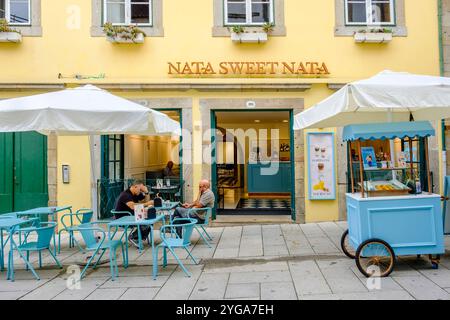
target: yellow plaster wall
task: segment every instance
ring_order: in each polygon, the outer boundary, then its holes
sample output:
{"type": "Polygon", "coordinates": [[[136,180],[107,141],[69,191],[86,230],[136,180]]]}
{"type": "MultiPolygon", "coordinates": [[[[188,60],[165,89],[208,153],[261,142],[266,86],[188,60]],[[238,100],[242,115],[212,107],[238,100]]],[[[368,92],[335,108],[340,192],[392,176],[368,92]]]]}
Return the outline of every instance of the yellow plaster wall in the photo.
{"type": "MultiPolygon", "coordinates": [[[[182,1],[178,0],[163,0],[164,37],[150,37],[141,45],[115,45],[108,42],[104,37],[90,37],[91,17],[91,0],[42,0],[43,37],[24,37],[22,44],[0,44],[0,83],[61,83],[72,86],[89,82],[94,84],[109,83],[158,83],[193,82],[206,83],[251,82],[272,83],[283,82],[302,83],[314,83],[312,89],[305,92],[270,93],[250,92],[157,92],[119,91],[113,92],[127,98],[188,97],[193,99],[193,119],[194,191],[202,175],[202,148],[200,98],[305,98],[305,107],[310,107],[334,92],[327,88],[326,83],[341,83],[367,77],[385,69],[435,75],[439,74],[438,34],[437,7],[435,1],[411,0],[405,1],[408,37],[395,37],[391,43],[379,45],[365,44],[355,44],[352,37],[334,37],[335,18],[334,1],[285,0],[285,22],[287,30],[287,37],[271,37],[267,43],[259,45],[249,44],[235,44],[227,37],[212,37],[213,9],[211,0],[182,1]],[[210,61],[215,65],[221,61],[321,61],[326,63],[331,74],[327,77],[320,79],[277,78],[273,79],[229,78],[214,79],[178,78],[166,75],[168,61],[210,61]],[[104,72],[107,78],[100,80],[77,80],[72,77],[76,74],[94,76],[104,72]],[[68,10],[73,5],[79,9],[80,16],[73,16],[68,10]],[[79,28],[70,27],[67,23],[79,18],[79,28]],[[59,73],[70,78],[58,79],[59,73]]],[[[90,177],[89,151],[87,138],[65,137],[58,140],[58,204],[69,203],[78,208],[90,205],[89,181],[90,177]],[[62,164],[71,164],[72,184],[66,185],[61,184],[60,169],[62,164]]],[[[336,220],[338,216],[337,201],[306,201],[306,221],[336,220]]],[[[7,98],[19,95],[28,95],[35,92],[0,91],[0,98],[7,98]]]]}

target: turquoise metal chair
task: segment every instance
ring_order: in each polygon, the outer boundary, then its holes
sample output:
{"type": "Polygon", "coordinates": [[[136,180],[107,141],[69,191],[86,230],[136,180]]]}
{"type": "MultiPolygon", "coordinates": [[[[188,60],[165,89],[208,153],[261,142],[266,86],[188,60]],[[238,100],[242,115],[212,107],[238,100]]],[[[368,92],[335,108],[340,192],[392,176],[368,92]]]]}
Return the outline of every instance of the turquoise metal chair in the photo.
{"type": "Polygon", "coordinates": [[[78,210],[74,213],[70,212],[62,215],[60,221],[63,227],[58,233],[58,253],[60,253],[61,247],[61,233],[66,231],[69,235],[69,248],[74,247],[76,243],[81,252],[83,250],[82,248],[74,236],[74,232],[80,231],[78,229],[78,225],[85,224],[91,222],[93,215],[93,210],[84,208],[78,210]],[[68,226],[66,223],[68,218],[70,223],[68,226]]]}
{"type": "MultiPolygon", "coordinates": [[[[36,219],[30,219],[30,221],[29,226],[23,227],[19,227],[15,230],[19,235],[19,243],[22,243],[22,234],[24,234],[24,241],[26,241],[29,233],[28,230],[34,231],[33,227],[38,227],[40,224],[39,220],[35,218],[36,219]],[[21,230],[21,232],[17,232],[20,230],[21,230]]],[[[3,231],[1,228],[0,233],[0,271],[4,272],[4,249],[10,240],[11,234],[7,234],[9,235],[4,239],[3,231]]],[[[8,219],[10,218],[17,219],[18,217],[17,213],[14,212],[12,213],[1,214],[0,219],[8,219]]]]}
{"type": "Polygon", "coordinates": [[[26,270],[30,270],[37,279],[40,280],[40,278],[34,269],[32,265],[29,260],[30,252],[38,252],[39,256],[39,268],[42,268],[42,251],[47,250],[55,261],[59,268],[62,268],[62,266],[50,248],[50,243],[56,228],[56,222],[47,222],[43,223],[40,223],[40,227],[30,227],[16,230],[17,233],[26,232],[28,235],[34,232],[38,233],[37,234],[37,240],[33,242],[27,242],[26,240],[18,245],[13,242],[12,251],[11,249],[9,253],[8,266],[8,279],[14,281],[14,261],[13,259],[14,251],[18,250],[17,251],[26,264],[26,270]],[[24,252],[27,252],[25,257],[24,252]]]}
{"type": "Polygon", "coordinates": [[[99,252],[102,252],[93,266],[94,270],[107,250],[109,250],[109,255],[111,276],[113,281],[118,275],[118,269],[116,255],[117,248],[121,247],[124,265],[128,265],[127,257],[126,257],[123,243],[119,240],[112,240],[106,239],[106,234],[104,230],[97,226],[102,223],[96,222],[90,222],[92,223],[83,224],[78,226],[78,230],[81,234],[86,246],[85,251],[89,251],[94,252],[86,264],[80,275],[80,279],[83,278],[89,266],[99,252]],[[101,235],[100,239],[96,236],[100,233],[101,235]]]}
{"type": "Polygon", "coordinates": [[[174,222],[178,222],[177,224],[173,224],[167,225],[162,226],[160,230],[160,236],[162,241],[159,245],[155,247],[155,251],[153,255],[153,271],[154,279],[156,279],[158,267],[158,252],[159,248],[163,248],[163,267],[167,267],[167,250],[169,250],[187,276],[190,277],[191,273],[187,270],[173,249],[181,248],[187,251],[189,256],[195,264],[199,264],[196,260],[192,255],[188,248],[191,244],[190,240],[194,227],[198,220],[191,218],[177,218],[172,221],[174,222]],[[182,233],[181,239],[174,230],[181,227],[182,233]],[[170,234],[166,234],[166,229],[170,230],[170,234]]]}
{"type": "Polygon", "coordinates": [[[208,242],[213,240],[212,239],[212,238],[206,230],[205,227],[208,227],[212,214],[212,208],[208,207],[203,207],[205,208],[192,208],[189,210],[189,214],[194,213],[200,211],[204,211],[206,210],[205,218],[203,223],[197,223],[194,227],[200,235],[201,237],[205,242],[210,249],[212,245],[208,242]]]}

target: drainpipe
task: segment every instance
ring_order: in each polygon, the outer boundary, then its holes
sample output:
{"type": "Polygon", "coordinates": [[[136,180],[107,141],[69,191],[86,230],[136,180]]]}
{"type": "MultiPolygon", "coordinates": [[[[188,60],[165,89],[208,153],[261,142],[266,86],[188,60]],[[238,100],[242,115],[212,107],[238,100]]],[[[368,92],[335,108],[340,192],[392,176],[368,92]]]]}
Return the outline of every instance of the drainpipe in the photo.
{"type": "MultiPolygon", "coordinates": [[[[440,76],[445,76],[444,59],[443,35],[443,4],[442,0],[438,0],[438,22],[439,44],[439,62],[440,76]]],[[[445,119],[441,119],[441,133],[442,155],[442,166],[443,166],[442,170],[443,180],[447,174],[446,171],[447,162],[446,155],[446,150],[445,127],[445,119]]]]}

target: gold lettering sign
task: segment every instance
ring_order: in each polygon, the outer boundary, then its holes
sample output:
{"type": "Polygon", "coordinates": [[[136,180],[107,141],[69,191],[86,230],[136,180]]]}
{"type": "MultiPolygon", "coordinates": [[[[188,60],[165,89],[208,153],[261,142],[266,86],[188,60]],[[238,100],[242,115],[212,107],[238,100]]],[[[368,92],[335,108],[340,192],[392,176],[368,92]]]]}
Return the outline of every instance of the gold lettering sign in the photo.
{"type": "Polygon", "coordinates": [[[278,74],[283,75],[306,76],[318,76],[331,74],[324,62],[240,62],[224,61],[214,65],[209,62],[168,62],[168,75],[192,75],[199,76],[222,75],[274,75],[278,74]]]}

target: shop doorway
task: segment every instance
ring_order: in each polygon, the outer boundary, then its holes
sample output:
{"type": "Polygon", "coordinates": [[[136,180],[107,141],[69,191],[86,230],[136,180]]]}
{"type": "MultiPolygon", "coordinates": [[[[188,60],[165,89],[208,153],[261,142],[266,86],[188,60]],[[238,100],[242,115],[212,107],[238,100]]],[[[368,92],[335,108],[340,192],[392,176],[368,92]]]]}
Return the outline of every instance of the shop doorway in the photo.
{"type": "MultiPolygon", "coordinates": [[[[102,136],[101,157],[101,178],[98,183],[99,197],[99,214],[100,218],[107,218],[111,216],[111,210],[115,207],[115,202],[121,192],[128,187],[129,183],[133,180],[143,180],[152,192],[151,187],[156,185],[157,180],[162,179],[165,183],[168,178],[172,186],[179,186],[176,190],[170,190],[171,194],[168,193],[162,196],[183,200],[184,196],[183,190],[184,184],[182,169],[182,160],[181,137],[159,136],[124,135],[109,135],[107,136],[102,136]],[[164,170],[169,161],[173,161],[173,166],[169,176],[165,176],[164,170]]],[[[181,110],[177,109],[158,110],[181,124],[181,110]]],[[[157,193],[153,190],[152,197],[157,193]]]]}
{"type": "Polygon", "coordinates": [[[23,133],[0,133],[0,213],[4,213],[16,211],[21,211],[37,207],[48,206],[47,142],[47,137],[35,132],[25,132],[23,133]]]}
{"type": "Polygon", "coordinates": [[[218,215],[290,215],[294,216],[294,162],[293,151],[292,114],[291,110],[225,111],[211,111],[213,133],[212,142],[213,146],[212,185],[216,194],[218,215]]]}

